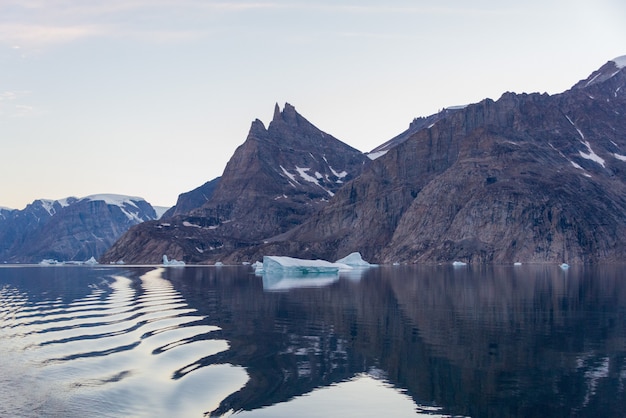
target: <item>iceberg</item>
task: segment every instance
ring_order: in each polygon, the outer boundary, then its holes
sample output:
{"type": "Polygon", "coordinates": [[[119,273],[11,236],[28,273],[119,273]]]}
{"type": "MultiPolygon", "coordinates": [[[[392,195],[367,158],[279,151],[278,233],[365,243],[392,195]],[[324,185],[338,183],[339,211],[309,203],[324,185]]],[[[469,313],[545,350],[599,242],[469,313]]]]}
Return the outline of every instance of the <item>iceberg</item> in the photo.
{"type": "Polygon", "coordinates": [[[336,261],[336,263],[343,264],[347,265],[353,268],[366,268],[371,267],[376,265],[371,264],[364,260],[359,252],[353,252],[347,256],[336,261]]]}
{"type": "Polygon", "coordinates": [[[560,268],[564,270],[569,269],[570,266],[566,263],[562,263],[560,266],[560,268]]]}
{"type": "Polygon", "coordinates": [[[332,274],[337,274],[341,270],[352,270],[351,266],[341,263],[333,263],[323,260],[312,260],[300,259],[283,256],[263,256],[263,270],[265,274],[287,274],[291,276],[332,274]]]}
{"type": "Polygon", "coordinates": [[[179,261],[174,259],[170,260],[168,259],[167,255],[163,255],[163,265],[166,266],[184,266],[185,264],[185,262],[183,261],[179,261]]]}
{"type": "Polygon", "coordinates": [[[451,264],[454,266],[463,266],[467,265],[467,263],[460,261],[455,261],[451,264]]]}
{"type": "Polygon", "coordinates": [[[86,265],[91,265],[91,266],[99,264],[95,258],[95,257],[91,256],[88,260],[83,263],[86,265]]]}

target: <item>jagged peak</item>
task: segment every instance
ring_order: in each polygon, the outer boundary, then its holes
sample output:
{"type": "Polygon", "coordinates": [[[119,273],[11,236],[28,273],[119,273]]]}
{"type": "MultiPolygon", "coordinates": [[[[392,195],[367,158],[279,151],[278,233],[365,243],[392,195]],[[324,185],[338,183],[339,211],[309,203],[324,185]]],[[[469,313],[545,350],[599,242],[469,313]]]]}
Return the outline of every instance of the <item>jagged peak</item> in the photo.
{"type": "Polygon", "coordinates": [[[275,105],[274,114],[272,122],[284,122],[288,124],[297,124],[298,117],[299,115],[295,109],[296,108],[287,102],[286,102],[281,112],[280,108],[277,102],[275,105]]]}

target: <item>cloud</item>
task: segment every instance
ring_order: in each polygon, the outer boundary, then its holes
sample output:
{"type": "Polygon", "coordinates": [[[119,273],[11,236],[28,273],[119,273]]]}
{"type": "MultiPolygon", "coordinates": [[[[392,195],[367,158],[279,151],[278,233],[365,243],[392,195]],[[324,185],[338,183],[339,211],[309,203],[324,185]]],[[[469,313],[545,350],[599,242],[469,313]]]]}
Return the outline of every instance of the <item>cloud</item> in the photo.
{"type": "Polygon", "coordinates": [[[35,107],[30,105],[21,103],[20,99],[29,95],[31,93],[27,91],[4,91],[0,93],[0,118],[19,118],[28,116],[39,113],[35,107]]]}

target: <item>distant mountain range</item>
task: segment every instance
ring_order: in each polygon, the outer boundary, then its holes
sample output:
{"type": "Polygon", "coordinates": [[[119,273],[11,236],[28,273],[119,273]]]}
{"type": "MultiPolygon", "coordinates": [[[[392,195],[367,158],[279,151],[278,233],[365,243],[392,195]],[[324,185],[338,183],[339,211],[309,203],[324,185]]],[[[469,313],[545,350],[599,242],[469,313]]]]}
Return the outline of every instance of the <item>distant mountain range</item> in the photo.
{"type": "Polygon", "coordinates": [[[57,200],[38,199],[21,210],[0,209],[0,262],[13,263],[37,263],[43,260],[72,261],[85,261],[92,257],[99,258],[128,228],[139,223],[158,218],[154,208],[142,198],[107,194],[77,198],[73,197],[57,200]]]}
{"type": "Polygon", "coordinates": [[[365,155],[314,126],[287,103],[282,110],[276,105],[273,119],[267,128],[258,119],[252,123],[247,139],[235,152],[221,176],[179,196],[178,202],[157,221],[156,214],[128,218],[127,233],[115,225],[109,241],[90,242],[88,235],[97,222],[113,223],[106,210],[73,209],[96,214],[98,221],[79,222],[80,227],[71,226],[81,217],[64,216],[63,227],[53,228],[49,207],[60,213],[77,203],[32,203],[30,222],[18,221],[26,239],[17,233],[16,211],[0,210],[0,261],[60,256],[59,248],[82,241],[84,249],[62,254],[65,259],[106,251],[100,262],[160,263],[163,255],[190,263],[258,261],[264,254],[335,260],[357,250],[371,263],[445,263],[457,260],[472,263],[551,262],[583,263],[624,261],[626,252],[626,56],[612,60],[560,95],[504,93],[497,101],[487,99],[475,104],[451,107],[428,117],[414,119],[408,129],[365,155]],[[122,236],[113,244],[117,232],[122,236]]]}

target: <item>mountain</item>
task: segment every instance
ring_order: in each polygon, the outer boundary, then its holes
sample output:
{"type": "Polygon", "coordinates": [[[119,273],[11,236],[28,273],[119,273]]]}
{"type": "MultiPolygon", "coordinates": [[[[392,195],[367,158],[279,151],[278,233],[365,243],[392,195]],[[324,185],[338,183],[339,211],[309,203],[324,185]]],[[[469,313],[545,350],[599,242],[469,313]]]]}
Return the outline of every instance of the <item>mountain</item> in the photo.
{"type": "Polygon", "coordinates": [[[163,219],[179,215],[185,215],[190,213],[191,211],[200,207],[208,201],[212,195],[219,181],[220,177],[217,177],[190,191],[179,195],[176,205],[168,209],[162,216],[163,219]]]}
{"type": "Polygon", "coordinates": [[[204,263],[216,261],[246,247],[254,247],[275,236],[287,232],[321,210],[344,184],[357,177],[369,160],[364,154],[317,128],[297,112],[293,106],[287,103],[282,110],[276,104],[272,121],[267,128],[259,119],[252,122],[247,139],[237,149],[220,177],[191,192],[181,195],[175,209],[158,222],[148,222],[131,228],[102,258],[102,262],[160,263],[163,255],[190,263],[204,263]]]}
{"type": "Polygon", "coordinates": [[[84,261],[92,257],[98,258],[132,225],[157,218],[153,207],[142,198],[107,194],[77,198],[73,197],[57,200],[38,199],[21,210],[0,210],[0,262],[19,263],[37,263],[44,259],[53,259],[61,261],[84,261]]]}
{"type": "Polygon", "coordinates": [[[611,61],[564,93],[555,95],[505,93],[496,101],[489,99],[437,117],[435,122],[412,131],[367,166],[361,175],[338,191],[330,203],[304,223],[262,247],[246,249],[237,256],[255,258],[262,254],[281,254],[333,260],[358,250],[370,261],[382,263],[447,262],[458,260],[474,263],[550,262],[586,263],[593,262],[624,262],[626,250],[626,56],[611,61]]]}

